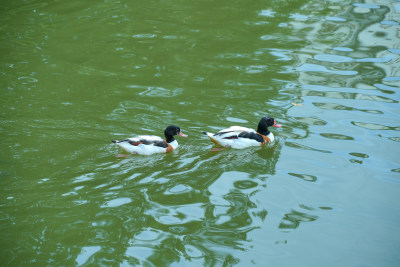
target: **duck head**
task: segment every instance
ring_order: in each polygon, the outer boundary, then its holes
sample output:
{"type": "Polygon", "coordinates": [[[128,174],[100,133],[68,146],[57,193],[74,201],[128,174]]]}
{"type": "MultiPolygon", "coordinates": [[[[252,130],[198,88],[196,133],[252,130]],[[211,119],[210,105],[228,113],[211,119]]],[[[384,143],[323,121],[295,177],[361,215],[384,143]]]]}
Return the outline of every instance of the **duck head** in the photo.
{"type": "Polygon", "coordinates": [[[267,135],[271,132],[268,129],[270,126],[279,128],[283,126],[279,124],[276,124],[276,122],[274,118],[267,116],[261,119],[258,125],[257,132],[263,135],[267,135]]]}
{"type": "Polygon", "coordinates": [[[169,143],[175,140],[174,137],[176,135],[178,135],[182,137],[187,137],[187,135],[183,134],[178,126],[174,125],[170,125],[164,130],[164,134],[166,138],[167,143],[169,143]]]}

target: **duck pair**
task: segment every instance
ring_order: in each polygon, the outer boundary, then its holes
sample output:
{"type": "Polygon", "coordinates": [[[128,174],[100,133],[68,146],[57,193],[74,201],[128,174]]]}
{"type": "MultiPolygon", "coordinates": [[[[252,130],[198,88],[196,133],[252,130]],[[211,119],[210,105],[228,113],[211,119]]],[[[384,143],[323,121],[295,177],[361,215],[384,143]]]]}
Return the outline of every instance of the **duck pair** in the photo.
{"type": "MultiPolygon", "coordinates": [[[[229,148],[240,149],[252,146],[260,146],[274,141],[274,134],[268,130],[268,127],[282,127],[281,125],[277,124],[274,118],[266,116],[262,118],[259,123],[257,130],[239,126],[232,126],[226,129],[224,129],[214,134],[212,133],[202,132],[210,138],[210,140],[216,144],[229,148]]],[[[146,135],[139,136],[118,141],[111,141],[115,143],[127,152],[133,154],[150,155],[156,153],[167,153],[177,148],[178,144],[174,137],[175,136],[187,137],[187,135],[183,134],[178,126],[172,125],[164,129],[165,140],[158,136],[146,135]]]]}

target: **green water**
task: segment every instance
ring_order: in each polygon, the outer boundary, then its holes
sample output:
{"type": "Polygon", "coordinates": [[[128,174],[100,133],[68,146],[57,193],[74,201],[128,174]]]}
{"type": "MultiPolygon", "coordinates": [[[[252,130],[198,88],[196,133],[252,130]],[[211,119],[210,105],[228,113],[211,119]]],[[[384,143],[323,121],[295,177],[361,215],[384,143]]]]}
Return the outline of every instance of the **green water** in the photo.
{"type": "Polygon", "coordinates": [[[400,259],[399,203],[400,185],[400,121],[399,117],[400,83],[400,2],[386,0],[344,1],[202,1],[2,1],[0,9],[0,91],[0,145],[0,266],[397,266],[400,259]],[[217,130],[233,125],[255,128],[260,118],[268,114],[284,127],[272,130],[276,137],[275,142],[267,147],[236,150],[210,151],[215,146],[200,132],[217,130]],[[179,125],[188,138],[177,138],[181,147],[171,153],[149,156],[115,157],[123,152],[109,141],[143,134],[161,135],[165,127],[171,124],[179,125]]]}

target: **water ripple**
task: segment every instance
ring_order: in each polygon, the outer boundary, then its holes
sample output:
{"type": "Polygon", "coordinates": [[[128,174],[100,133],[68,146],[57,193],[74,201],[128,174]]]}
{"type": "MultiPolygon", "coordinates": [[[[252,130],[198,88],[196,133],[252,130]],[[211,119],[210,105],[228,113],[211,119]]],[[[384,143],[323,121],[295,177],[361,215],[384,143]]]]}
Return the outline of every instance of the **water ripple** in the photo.
{"type": "Polygon", "coordinates": [[[373,130],[387,130],[400,131],[400,126],[388,126],[380,124],[369,123],[363,122],[358,122],[352,121],[351,123],[356,126],[358,126],[366,129],[373,130]]]}
{"type": "Polygon", "coordinates": [[[315,64],[305,63],[296,69],[296,71],[305,72],[320,72],[334,74],[338,75],[349,76],[359,74],[357,73],[359,72],[350,70],[351,71],[341,70],[336,70],[330,69],[324,66],[315,64]]]}
{"type": "Polygon", "coordinates": [[[114,207],[118,207],[125,204],[132,202],[133,201],[129,198],[125,197],[126,198],[121,198],[113,199],[108,201],[100,207],[109,207],[113,208],[114,207]]]}

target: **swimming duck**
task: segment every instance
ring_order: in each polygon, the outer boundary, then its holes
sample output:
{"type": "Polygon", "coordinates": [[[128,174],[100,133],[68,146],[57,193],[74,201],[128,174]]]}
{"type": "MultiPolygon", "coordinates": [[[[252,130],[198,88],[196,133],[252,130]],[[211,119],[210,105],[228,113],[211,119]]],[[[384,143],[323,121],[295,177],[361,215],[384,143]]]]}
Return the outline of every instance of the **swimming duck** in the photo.
{"type": "Polygon", "coordinates": [[[241,149],[246,147],[255,146],[260,146],[274,141],[274,137],[273,133],[268,130],[268,126],[278,127],[278,128],[283,126],[277,124],[274,118],[267,116],[261,119],[258,125],[257,131],[252,129],[238,126],[232,126],[226,129],[220,131],[214,134],[206,132],[202,132],[206,135],[211,139],[211,141],[222,146],[229,148],[241,149]]]}
{"type": "Polygon", "coordinates": [[[164,130],[165,140],[158,136],[146,135],[139,136],[118,141],[113,140],[112,142],[115,143],[127,152],[133,154],[150,155],[156,153],[166,153],[172,151],[178,147],[178,143],[173,136],[178,135],[183,137],[187,137],[187,135],[183,134],[178,126],[170,125],[164,130]]]}

